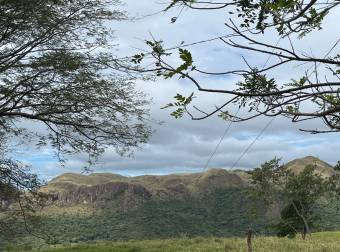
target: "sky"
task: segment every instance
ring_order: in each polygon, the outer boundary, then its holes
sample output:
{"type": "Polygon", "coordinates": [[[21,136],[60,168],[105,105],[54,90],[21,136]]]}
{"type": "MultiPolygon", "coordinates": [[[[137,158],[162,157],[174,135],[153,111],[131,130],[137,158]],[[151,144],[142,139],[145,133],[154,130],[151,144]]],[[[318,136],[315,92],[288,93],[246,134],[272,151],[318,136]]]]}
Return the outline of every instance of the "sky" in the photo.
{"type": "MultiPolygon", "coordinates": [[[[276,156],[285,162],[306,156],[315,156],[333,165],[340,159],[340,133],[312,135],[298,130],[307,126],[312,129],[323,127],[323,123],[317,120],[302,124],[292,124],[288,119],[276,118],[241,159],[240,157],[268,123],[270,118],[260,118],[236,124],[232,124],[212,159],[207,163],[212,153],[219,143],[229,124],[221,119],[214,117],[201,121],[193,121],[186,117],[177,120],[170,116],[170,111],[160,109],[172,100],[177,93],[188,95],[195,91],[195,105],[208,109],[223,103],[225,98],[221,95],[198,93],[190,82],[174,78],[169,80],[159,79],[149,82],[137,81],[136,88],[146,93],[151,100],[151,117],[157,121],[163,121],[161,125],[155,123],[151,125],[155,131],[149,142],[134,151],[133,157],[122,157],[116,154],[114,150],[108,149],[93,168],[94,172],[108,172],[131,176],[147,174],[162,174],[189,172],[201,172],[208,168],[241,169],[251,169],[276,156]]],[[[228,19],[228,11],[181,11],[177,9],[167,13],[157,13],[165,7],[161,2],[152,0],[127,0],[121,8],[127,11],[129,17],[135,17],[134,21],[123,21],[110,24],[115,31],[118,44],[117,55],[132,55],[146,49],[144,40],[153,38],[165,40],[167,47],[178,45],[183,41],[189,43],[216,37],[229,33],[224,24],[228,19]],[[175,24],[170,23],[171,17],[179,16],[175,24]]],[[[216,71],[244,65],[241,55],[253,64],[265,64],[268,58],[228,47],[219,40],[194,46],[190,48],[197,65],[207,70],[216,71]]],[[[53,151],[48,148],[36,151],[28,147],[17,152],[18,158],[32,165],[32,170],[47,180],[66,172],[82,172],[87,159],[85,155],[70,156],[63,168],[53,156],[53,151]]],[[[336,16],[340,14],[338,10],[325,19],[325,29],[313,33],[303,40],[294,40],[297,48],[306,49],[308,53],[323,57],[330,47],[330,42],[335,42],[339,36],[338,21],[336,16]]],[[[300,76],[303,68],[297,65],[291,65],[277,70],[273,75],[279,80],[285,81],[300,76]]],[[[201,78],[204,86],[224,88],[234,84],[238,80],[229,76],[201,78]]],[[[278,41],[274,33],[268,33],[260,39],[274,43],[278,41]]]]}

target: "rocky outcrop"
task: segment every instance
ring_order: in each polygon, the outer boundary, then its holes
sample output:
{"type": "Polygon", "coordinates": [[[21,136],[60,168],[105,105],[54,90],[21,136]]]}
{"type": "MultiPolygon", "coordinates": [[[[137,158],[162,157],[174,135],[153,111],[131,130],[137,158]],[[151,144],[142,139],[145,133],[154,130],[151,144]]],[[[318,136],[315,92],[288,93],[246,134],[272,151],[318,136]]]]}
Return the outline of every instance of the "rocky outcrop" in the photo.
{"type": "MultiPolygon", "coordinates": [[[[53,180],[41,190],[49,194],[51,203],[61,206],[87,206],[96,208],[98,207],[114,209],[125,211],[140,205],[149,200],[190,200],[194,198],[201,199],[215,191],[233,188],[243,188],[249,186],[249,174],[243,171],[229,171],[222,169],[210,169],[202,173],[184,174],[173,174],[162,176],[157,176],[149,175],[134,177],[128,177],[112,174],[102,174],[96,173],[89,175],[83,175],[71,173],[63,174],[53,180]]],[[[330,176],[335,172],[330,165],[314,157],[307,157],[291,161],[287,165],[291,170],[297,173],[302,171],[306,165],[316,165],[316,171],[326,177],[330,176]]]]}
{"type": "Polygon", "coordinates": [[[124,182],[110,182],[101,185],[87,186],[80,186],[71,190],[64,190],[61,192],[49,192],[51,202],[62,206],[83,204],[88,205],[88,204],[95,205],[101,205],[106,202],[116,200],[121,197],[124,203],[123,209],[131,208],[138,203],[150,199],[152,195],[151,192],[141,185],[128,183],[124,182]]]}

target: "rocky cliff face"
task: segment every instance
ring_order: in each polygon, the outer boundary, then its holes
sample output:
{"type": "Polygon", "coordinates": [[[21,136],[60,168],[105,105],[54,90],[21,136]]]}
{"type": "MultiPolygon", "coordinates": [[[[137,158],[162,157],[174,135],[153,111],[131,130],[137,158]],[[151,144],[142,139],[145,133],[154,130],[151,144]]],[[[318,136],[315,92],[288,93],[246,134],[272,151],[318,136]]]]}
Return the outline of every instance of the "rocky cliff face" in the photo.
{"type": "Polygon", "coordinates": [[[109,182],[107,183],[90,186],[86,185],[74,186],[67,185],[68,190],[59,191],[52,191],[48,192],[51,203],[61,206],[84,205],[89,205],[97,207],[103,207],[109,202],[118,201],[122,201],[120,205],[120,210],[126,211],[136,206],[145,201],[150,200],[152,196],[151,192],[141,185],[128,183],[124,182],[109,182]]]}
{"type": "MultiPolygon", "coordinates": [[[[61,207],[74,206],[90,206],[96,208],[105,208],[109,207],[123,211],[127,211],[142,204],[147,201],[152,200],[188,200],[209,195],[213,191],[228,188],[240,188],[248,186],[249,175],[242,171],[228,171],[221,169],[211,169],[203,173],[185,174],[175,174],[164,176],[151,176],[127,177],[111,174],[102,174],[96,173],[89,175],[71,174],[73,173],[64,174],[54,179],[45,187],[42,190],[49,195],[50,200],[53,205],[57,205],[61,207]]],[[[286,164],[295,172],[301,171],[306,165],[315,164],[317,168],[317,172],[326,176],[330,176],[334,171],[330,165],[318,159],[311,157],[308,157],[292,161],[286,164]]]]}
{"type": "Polygon", "coordinates": [[[212,190],[231,187],[242,187],[248,183],[240,175],[220,169],[211,169],[203,173],[189,174],[176,174],[164,176],[142,176],[130,178],[111,174],[94,174],[87,176],[75,174],[64,174],[54,179],[46,186],[41,190],[49,195],[51,205],[57,205],[61,207],[77,206],[108,207],[114,206],[114,208],[122,211],[126,211],[152,199],[157,200],[187,200],[207,194],[212,190]]]}

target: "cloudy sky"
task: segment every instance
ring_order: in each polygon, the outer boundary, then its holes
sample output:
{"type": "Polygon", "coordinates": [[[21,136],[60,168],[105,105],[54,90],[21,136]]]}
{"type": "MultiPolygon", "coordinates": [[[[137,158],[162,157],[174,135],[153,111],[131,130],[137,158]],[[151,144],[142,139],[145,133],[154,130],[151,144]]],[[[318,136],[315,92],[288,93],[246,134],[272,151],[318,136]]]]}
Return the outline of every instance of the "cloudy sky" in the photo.
{"type": "MultiPolygon", "coordinates": [[[[169,117],[169,111],[159,109],[164,105],[172,101],[172,97],[178,93],[187,95],[196,90],[191,83],[174,78],[170,80],[159,79],[153,82],[137,82],[137,88],[147,93],[152,100],[151,115],[155,120],[164,121],[162,125],[152,124],[155,131],[149,143],[136,150],[132,158],[119,157],[114,151],[109,149],[100,160],[99,164],[94,167],[95,172],[109,172],[132,176],[144,174],[163,174],[185,172],[199,172],[204,170],[211,154],[215,149],[229,124],[217,118],[212,118],[202,121],[192,121],[188,118],[176,119],[169,117]]],[[[324,125],[318,121],[313,121],[303,124],[293,124],[284,118],[276,118],[239,162],[235,163],[268,123],[271,118],[259,118],[254,120],[232,125],[226,135],[208,166],[210,167],[250,169],[275,156],[282,158],[284,162],[300,157],[312,155],[332,164],[340,159],[340,134],[332,134],[312,135],[300,132],[299,128],[319,128],[324,125]]],[[[168,13],[158,13],[166,5],[154,0],[128,0],[123,8],[132,16],[136,17],[134,21],[114,22],[112,26],[116,31],[120,55],[132,55],[141,50],[146,49],[144,40],[153,37],[166,41],[166,46],[171,47],[179,44],[183,41],[189,43],[208,39],[230,33],[224,24],[228,19],[228,10],[216,11],[186,11],[174,10],[168,13]],[[170,23],[171,17],[180,15],[175,25],[170,23]]],[[[250,63],[260,65],[264,64],[268,58],[260,55],[255,55],[228,47],[219,40],[213,42],[200,44],[191,48],[196,64],[205,70],[210,71],[226,70],[237,66],[244,67],[244,63],[241,56],[245,57],[250,63]]],[[[43,178],[48,179],[65,172],[81,172],[86,160],[86,155],[80,155],[69,157],[65,167],[61,167],[55,159],[51,150],[47,149],[36,152],[26,149],[17,154],[20,159],[33,164],[33,170],[43,178]]],[[[340,12],[336,11],[325,20],[325,29],[313,33],[303,40],[294,40],[296,46],[304,49],[308,53],[322,57],[326,54],[331,46],[339,37],[339,23],[336,17],[340,12]]],[[[201,94],[196,92],[195,105],[208,109],[225,101],[222,95],[201,94]]],[[[302,67],[294,65],[276,70],[273,76],[282,81],[301,76],[302,67]]],[[[232,85],[237,80],[229,76],[211,78],[203,77],[201,80],[204,86],[224,88],[232,85]]],[[[261,38],[275,44],[277,40],[272,32],[261,38]]],[[[279,41],[283,46],[285,42],[279,41]]]]}

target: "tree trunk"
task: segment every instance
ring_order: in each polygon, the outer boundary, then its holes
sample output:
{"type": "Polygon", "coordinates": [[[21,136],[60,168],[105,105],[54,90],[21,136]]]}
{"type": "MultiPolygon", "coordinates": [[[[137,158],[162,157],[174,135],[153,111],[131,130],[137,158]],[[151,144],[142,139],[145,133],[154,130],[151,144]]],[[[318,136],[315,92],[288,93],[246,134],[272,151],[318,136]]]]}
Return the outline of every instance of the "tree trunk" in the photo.
{"type": "Polygon", "coordinates": [[[305,225],[304,225],[302,233],[302,239],[305,240],[307,232],[307,229],[305,225]]]}
{"type": "Polygon", "coordinates": [[[252,243],[252,238],[253,232],[250,228],[247,233],[247,242],[248,252],[253,252],[252,243]]]}
{"type": "Polygon", "coordinates": [[[292,204],[296,212],[303,222],[304,225],[302,234],[302,238],[305,239],[306,235],[306,234],[310,234],[310,231],[308,223],[305,217],[299,210],[296,205],[294,201],[292,201],[292,204]]]}

